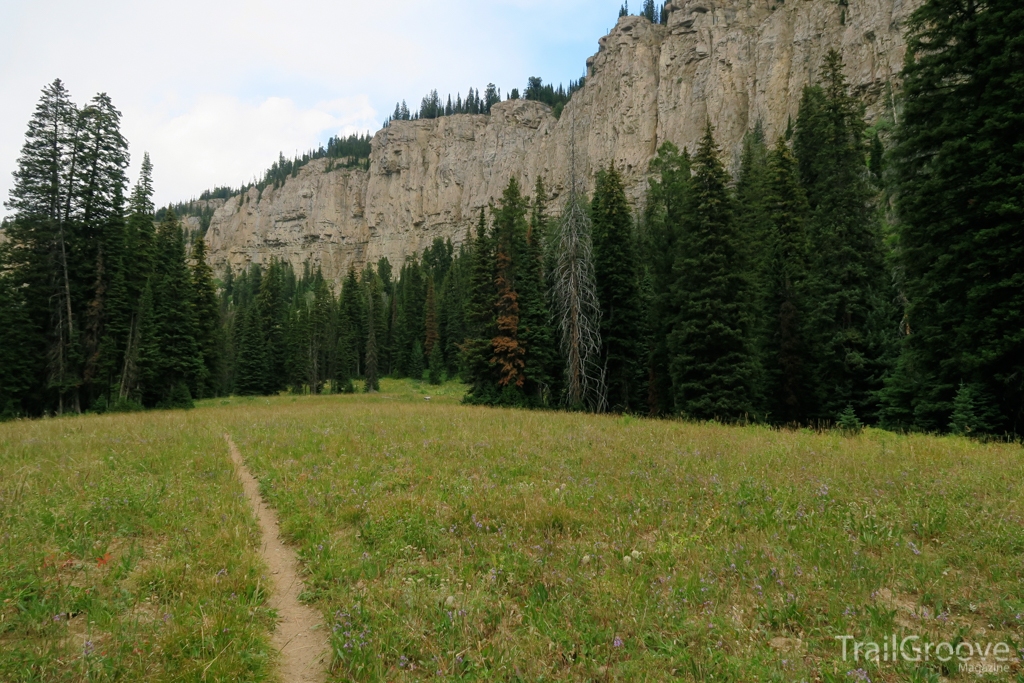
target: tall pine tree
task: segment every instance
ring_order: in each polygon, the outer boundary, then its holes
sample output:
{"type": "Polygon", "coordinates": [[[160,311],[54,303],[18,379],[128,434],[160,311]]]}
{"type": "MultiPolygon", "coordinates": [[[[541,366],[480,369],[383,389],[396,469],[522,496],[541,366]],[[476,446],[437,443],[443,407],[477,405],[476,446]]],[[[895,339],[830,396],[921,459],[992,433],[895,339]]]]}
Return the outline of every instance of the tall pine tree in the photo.
{"type": "Polygon", "coordinates": [[[750,282],[743,256],[745,249],[736,226],[730,193],[728,189],[729,177],[721,163],[712,128],[709,122],[694,159],[692,210],[677,245],[677,254],[673,269],[676,276],[674,287],[675,311],[673,329],[669,335],[668,346],[676,409],[686,415],[698,419],[740,420],[751,414],[755,362],[751,341],[750,282]]]}
{"type": "Polygon", "coordinates": [[[887,386],[887,420],[891,425],[939,431],[951,423],[961,385],[968,387],[975,414],[999,433],[1024,431],[1024,192],[1024,67],[1024,9],[1014,0],[978,2],[927,0],[912,16],[908,26],[908,57],[903,76],[905,105],[894,153],[899,220],[898,247],[909,305],[907,319],[910,333],[904,340],[899,370],[887,386]]]}
{"type": "Polygon", "coordinates": [[[602,309],[601,323],[602,359],[608,393],[608,407],[614,411],[636,411],[642,403],[643,369],[641,364],[644,332],[643,307],[640,295],[636,238],[630,206],[627,200],[621,174],[611,165],[597,174],[595,194],[591,207],[593,231],[594,259],[598,298],[602,309]]]}

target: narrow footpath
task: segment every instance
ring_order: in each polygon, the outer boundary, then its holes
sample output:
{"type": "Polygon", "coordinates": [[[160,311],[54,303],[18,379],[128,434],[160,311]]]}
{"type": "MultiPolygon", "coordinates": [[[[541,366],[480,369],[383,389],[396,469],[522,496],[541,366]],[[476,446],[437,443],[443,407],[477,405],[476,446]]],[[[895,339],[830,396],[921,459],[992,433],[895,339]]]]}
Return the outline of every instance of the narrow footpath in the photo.
{"type": "Polygon", "coordinates": [[[273,588],[267,604],[278,613],[278,624],[272,635],[272,644],[280,653],[279,663],[280,679],[283,683],[324,683],[329,660],[329,635],[320,614],[300,602],[299,597],[303,584],[299,574],[300,566],[295,553],[284,544],[280,536],[279,522],[275,511],[265,504],[260,494],[257,481],[249,471],[237,447],[229,435],[225,435],[231,457],[247,498],[258,520],[262,538],[261,556],[272,575],[273,588]]]}

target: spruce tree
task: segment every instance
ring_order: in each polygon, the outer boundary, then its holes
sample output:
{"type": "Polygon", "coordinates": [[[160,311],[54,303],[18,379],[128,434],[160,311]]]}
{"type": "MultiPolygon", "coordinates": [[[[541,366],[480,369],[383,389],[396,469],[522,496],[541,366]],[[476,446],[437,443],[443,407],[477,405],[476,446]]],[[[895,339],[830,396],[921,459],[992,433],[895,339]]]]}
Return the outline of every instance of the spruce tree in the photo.
{"type": "Polygon", "coordinates": [[[809,236],[812,259],[809,298],[816,306],[809,314],[809,328],[815,331],[811,342],[815,359],[813,371],[819,420],[830,420],[848,405],[871,422],[877,417],[877,396],[892,359],[892,347],[895,341],[895,312],[891,305],[893,294],[885,265],[885,254],[880,222],[873,206],[874,194],[866,164],[865,125],[860,107],[848,90],[839,53],[829,52],[822,73],[822,85],[806,88],[796,125],[795,144],[802,182],[810,204],[809,236]]]}
{"type": "Polygon", "coordinates": [[[240,327],[235,388],[235,393],[241,396],[263,395],[267,386],[266,371],[267,343],[263,325],[263,318],[255,305],[249,305],[244,312],[240,327]]]}
{"type": "Polygon", "coordinates": [[[1024,25],[1024,10],[1013,0],[983,2],[925,1],[908,21],[908,56],[903,74],[905,106],[897,132],[893,157],[898,209],[898,248],[909,305],[907,313],[908,334],[903,343],[900,376],[894,375],[887,388],[888,406],[904,425],[926,430],[943,430],[950,422],[962,381],[973,394],[974,411],[991,416],[990,428],[997,433],[1021,434],[1024,429],[1024,269],[1024,193],[1021,188],[1024,175],[1024,128],[1021,124],[1024,96],[1021,83],[1024,25]]]}
{"type": "Polygon", "coordinates": [[[4,273],[3,261],[0,259],[0,420],[17,417],[27,413],[29,393],[35,381],[35,364],[32,360],[32,354],[27,353],[35,336],[25,298],[10,275],[4,273]]]}
{"type": "Polygon", "coordinates": [[[489,400],[493,395],[494,382],[489,360],[492,354],[491,340],[494,336],[494,246],[492,238],[487,229],[484,210],[481,209],[475,235],[469,253],[469,276],[466,312],[466,338],[461,347],[464,380],[471,385],[466,400],[479,402],[489,400]]]}
{"type": "Polygon", "coordinates": [[[690,210],[692,189],[690,157],[685,151],[681,152],[672,143],[666,142],[659,148],[658,155],[651,163],[651,176],[645,210],[642,243],[646,273],[644,277],[650,282],[650,300],[647,305],[651,347],[648,354],[647,382],[648,390],[646,401],[648,412],[653,415],[673,413],[675,399],[669,366],[670,356],[667,343],[676,315],[674,291],[676,276],[673,268],[683,229],[684,221],[690,210]]]}
{"type": "Polygon", "coordinates": [[[353,264],[349,270],[343,285],[340,300],[340,313],[338,321],[338,383],[344,393],[351,393],[352,383],[361,373],[361,341],[364,333],[362,300],[363,296],[353,264]]]}
{"type": "Polygon", "coordinates": [[[197,399],[216,395],[220,368],[222,346],[220,308],[211,268],[206,261],[206,250],[205,241],[202,236],[197,236],[193,246],[191,257],[191,300],[195,312],[196,326],[196,341],[201,360],[201,369],[197,383],[197,399]]]}
{"type": "Polygon", "coordinates": [[[150,385],[145,389],[156,405],[176,407],[181,401],[173,400],[182,396],[181,387],[194,387],[202,368],[202,360],[196,340],[195,312],[192,303],[192,288],[190,275],[186,261],[183,231],[174,211],[168,210],[157,231],[154,250],[155,258],[152,280],[152,332],[157,355],[148,359],[153,365],[148,371],[150,385]]]}
{"type": "Polygon", "coordinates": [[[525,347],[524,369],[525,377],[524,391],[532,403],[539,405],[549,404],[558,394],[557,379],[561,373],[560,359],[557,352],[557,341],[551,318],[546,272],[545,246],[550,228],[547,216],[547,194],[542,179],[537,177],[525,247],[518,266],[516,287],[519,295],[520,309],[519,336],[525,347]]]}
{"type": "Polygon", "coordinates": [[[286,351],[285,344],[285,323],[287,315],[287,302],[284,289],[285,265],[273,259],[260,280],[255,299],[256,309],[261,318],[260,324],[265,340],[264,360],[265,364],[264,385],[261,393],[268,395],[274,394],[285,388],[284,384],[286,351]]]}
{"type": "Polygon", "coordinates": [[[602,309],[601,324],[602,352],[601,361],[605,371],[609,408],[614,411],[635,411],[640,407],[643,383],[642,365],[644,325],[639,287],[639,272],[636,241],[631,210],[627,200],[621,174],[611,165],[597,174],[596,187],[591,208],[592,217],[595,272],[598,298],[602,309]]]}
{"type": "Polygon", "coordinates": [[[74,200],[79,113],[60,79],[45,88],[29,124],[6,207],[15,214],[5,230],[4,260],[14,280],[24,291],[27,310],[34,334],[33,348],[46,350],[33,370],[39,377],[32,408],[37,413],[54,408],[59,414],[66,409],[79,410],[81,357],[79,345],[80,313],[72,287],[80,285],[75,259],[79,242],[71,217],[74,200]]]}
{"type": "Polygon", "coordinates": [[[440,385],[443,381],[445,369],[442,348],[440,344],[436,344],[429,355],[428,372],[428,380],[431,385],[440,385]]]}
{"type": "Polygon", "coordinates": [[[761,260],[760,291],[760,329],[765,382],[765,407],[769,420],[782,424],[806,422],[811,412],[812,397],[808,374],[813,366],[807,341],[807,313],[808,243],[806,224],[809,208],[799,179],[796,158],[781,137],[768,159],[764,204],[768,231],[762,242],[764,254],[761,260]]]}
{"type": "Polygon", "coordinates": [[[126,261],[129,257],[125,219],[125,195],[127,186],[128,144],[120,132],[120,115],[107,95],[103,94],[95,97],[79,115],[77,141],[71,192],[72,205],[71,216],[78,242],[71,250],[70,276],[79,283],[77,289],[81,298],[88,301],[82,316],[83,369],[82,380],[88,391],[90,403],[98,394],[109,402],[111,388],[123,359],[124,341],[129,329],[131,314],[126,261]]]}
{"type": "Polygon", "coordinates": [[[379,391],[378,364],[378,337],[376,331],[377,324],[376,322],[379,311],[373,289],[367,287],[367,339],[366,346],[364,392],[373,393],[379,391]]]}
{"type": "Polygon", "coordinates": [[[721,163],[711,127],[709,122],[694,159],[692,214],[685,222],[683,232],[678,242],[674,271],[676,278],[674,289],[676,314],[668,345],[676,408],[685,415],[699,419],[740,420],[751,412],[755,365],[750,332],[750,282],[743,256],[745,251],[735,222],[728,175],[721,163]]]}
{"type": "Polygon", "coordinates": [[[427,286],[425,300],[425,322],[424,327],[425,331],[424,348],[427,357],[431,358],[433,353],[434,347],[441,345],[438,320],[438,310],[436,293],[434,283],[434,277],[431,275],[427,275],[427,286]]]}
{"type": "Polygon", "coordinates": [[[418,338],[413,342],[408,361],[408,368],[407,373],[410,378],[419,381],[423,379],[423,375],[425,371],[425,366],[423,346],[418,338]]]}
{"type": "Polygon", "coordinates": [[[527,205],[517,179],[513,176],[503,192],[497,208],[493,210],[494,220],[494,264],[495,272],[493,290],[495,334],[491,341],[492,355],[490,362],[495,367],[498,391],[508,390],[508,397],[517,404],[519,399],[511,397],[520,395],[525,383],[525,362],[526,348],[519,336],[521,310],[517,288],[519,262],[525,251],[527,205]]]}

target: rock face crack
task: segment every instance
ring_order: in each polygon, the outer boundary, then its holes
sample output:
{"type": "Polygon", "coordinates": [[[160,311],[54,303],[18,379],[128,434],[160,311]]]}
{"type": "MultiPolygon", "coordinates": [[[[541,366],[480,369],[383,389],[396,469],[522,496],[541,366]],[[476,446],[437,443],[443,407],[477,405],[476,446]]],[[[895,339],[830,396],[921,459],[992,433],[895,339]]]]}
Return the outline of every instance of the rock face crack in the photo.
{"type": "Polygon", "coordinates": [[[273,589],[268,600],[269,607],[275,610],[279,620],[272,637],[272,644],[280,653],[279,664],[280,680],[284,683],[321,683],[326,680],[326,673],[329,660],[329,637],[321,616],[316,611],[300,602],[299,597],[303,584],[299,574],[300,566],[295,553],[285,545],[280,536],[279,522],[276,514],[261,497],[257,481],[249,471],[237,447],[229,435],[225,435],[234,467],[258,522],[262,538],[261,556],[272,576],[273,589]]]}

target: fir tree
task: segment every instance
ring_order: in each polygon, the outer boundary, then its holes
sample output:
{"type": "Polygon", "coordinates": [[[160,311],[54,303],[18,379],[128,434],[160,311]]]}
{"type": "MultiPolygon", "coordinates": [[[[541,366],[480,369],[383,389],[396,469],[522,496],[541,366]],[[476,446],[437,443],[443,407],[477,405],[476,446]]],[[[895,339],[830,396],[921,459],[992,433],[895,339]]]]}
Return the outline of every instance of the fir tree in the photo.
{"type": "Polygon", "coordinates": [[[631,213],[621,175],[613,165],[597,174],[596,188],[591,208],[592,217],[595,272],[598,296],[602,311],[601,321],[602,359],[608,391],[608,403],[611,410],[628,412],[639,408],[641,402],[643,342],[642,304],[640,299],[636,240],[631,213]]]}
{"type": "Polygon", "coordinates": [[[520,313],[519,336],[525,347],[524,371],[526,395],[537,405],[547,405],[557,394],[556,379],[561,371],[555,332],[551,320],[545,262],[545,245],[550,229],[546,215],[547,193],[542,179],[537,177],[525,247],[517,273],[516,285],[521,309],[520,313]]]}
{"type": "Polygon", "coordinates": [[[423,346],[419,339],[415,339],[409,356],[408,365],[408,376],[418,381],[423,379],[425,368],[423,346]]]}
{"type": "Polygon", "coordinates": [[[685,223],[674,266],[676,315],[668,343],[676,407],[684,414],[697,419],[741,420],[751,412],[754,366],[750,334],[750,286],[743,258],[744,250],[735,223],[728,187],[729,178],[719,159],[719,152],[709,123],[693,161],[694,166],[692,215],[685,223]]]}
{"type": "Polygon", "coordinates": [[[261,318],[260,325],[265,340],[264,359],[266,366],[264,376],[265,383],[261,393],[268,395],[274,394],[285,388],[284,382],[286,353],[285,342],[285,323],[287,315],[287,302],[284,290],[284,266],[279,262],[273,259],[260,280],[255,300],[256,310],[261,318]]]}
{"type": "Polygon", "coordinates": [[[431,385],[439,385],[442,383],[444,374],[444,359],[441,344],[436,344],[429,356],[428,375],[428,380],[431,385]]]}
{"type": "Polygon", "coordinates": [[[150,332],[157,355],[149,357],[147,394],[151,405],[169,405],[169,401],[182,395],[179,385],[195,386],[197,377],[201,374],[202,361],[196,341],[195,312],[192,305],[192,288],[190,274],[186,263],[183,232],[174,211],[169,209],[157,232],[154,251],[155,259],[152,280],[152,324],[150,332]]]}
{"type": "Polygon", "coordinates": [[[135,395],[137,399],[139,356],[140,352],[142,297],[147,287],[153,264],[153,251],[155,242],[152,173],[152,166],[148,153],[143,158],[139,179],[132,191],[129,206],[129,215],[126,227],[126,252],[132,256],[126,260],[126,283],[129,299],[133,304],[133,313],[124,342],[124,357],[119,380],[119,399],[126,400],[135,395]]]}
{"type": "Polygon", "coordinates": [[[888,403],[921,430],[940,430],[950,421],[961,382],[972,389],[975,412],[991,415],[991,430],[1021,434],[1024,423],[1024,302],[1021,265],[1024,261],[1024,194],[1020,189],[1024,170],[1024,130],[1020,118],[1024,103],[1021,76],[1024,13],[1014,0],[982,2],[926,0],[908,21],[908,56],[903,74],[905,106],[897,132],[893,160],[899,219],[898,246],[909,305],[907,320],[910,333],[903,342],[900,378],[895,375],[887,388],[888,403]]]}
{"type": "Polygon", "coordinates": [[[675,399],[670,372],[670,355],[667,344],[676,314],[674,292],[676,275],[673,269],[676,255],[683,232],[684,220],[690,211],[691,197],[691,171],[689,154],[681,152],[671,143],[666,142],[659,148],[658,155],[651,163],[652,174],[645,211],[643,245],[645,255],[646,277],[650,283],[651,298],[647,306],[649,313],[648,327],[652,339],[648,362],[648,394],[646,398],[649,414],[656,415],[673,412],[675,399]]]}
{"type": "Polygon", "coordinates": [[[521,390],[525,383],[525,361],[526,349],[519,337],[520,307],[517,285],[517,256],[525,253],[526,215],[527,210],[526,199],[522,196],[517,178],[512,177],[509,182],[494,213],[495,274],[492,298],[494,302],[495,335],[491,342],[492,351],[491,364],[495,366],[497,383],[500,389],[521,390]]]}
{"type": "MultiPolygon", "coordinates": [[[[74,304],[72,285],[76,283],[74,258],[77,241],[71,220],[78,140],[78,111],[59,79],[45,88],[29,124],[7,206],[14,214],[5,231],[4,260],[16,283],[23,287],[28,315],[32,323],[34,348],[48,350],[36,369],[41,377],[40,384],[56,393],[56,411],[79,410],[80,358],[78,344],[80,316],[74,304]]],[[[38,413],[52,405],[40,389],[32,407],[38,413]]]]}
{"type": "Polygon", "coordinates": [[[0,260],[0,420],[18,417],[26,412],[29,395],[35,381],[35,364],[32,360],[32,354],[27,353],[35,336],[26,302],[22,292],[15,286],[10,276],[4,274],[3,262],[0,260]]]}
{"type": "Polygon", "coordinates": [[[250,305],[244,312],[240,328],[236,378],[235,383],[235,393],[242,396],[262,395],[267,385],[266,375],[266,353],[267,345],[263,325],[263,318],[255,306],[250,305]]]}
{"type": "Polygon", "coordinates": [[[378,344],[376,330],[376,322],[378,311],[372,290],[367,287],[367,338],[366,347],[364,391],[369,394],[379,391],[378,367],[378,344]]]}
{"type": "Polygon", "coordinates": [[[761,304],[762,348],[766,384],[765,391],[767,413],[771,420],[780,423],[797,423],[806,421],[810,413],[811,396],[808,375],[812,364],[806,339],[806,291],[809,259],[806,226],[808,207],[799,179],[796,159],[781,137],[768,160],[765,206],[768,232],[763,242],[764,254],[761,269],[761,304]]]}
{"type": "Polygon", "coordinates": [[[206,251],[204,238],[199,235],[194,242],[192,251],[191,280],[192,293],[191,300],[195,311],[197,347],[202,360],[196,394],[197,399],[216,395],[220,371],[219,367],[222,347],[220,309],[213,277],[212,270],[206,261],[206,251]]]}
{"type": "Polygon", "coordinates": [[[822,73],[823,85],[806,88],[796,126],[795,144],[803,186],[806,190],[811,211],[808,228],[812,255],[809,297],[816,309],[810,312],[809,328],[816,332],[811,342],[815,357],[813,372],[819,419],[830,420],[849,403],[861,415],[872,421],[877,413],[877,394],[890,364],[895,325],[891,288],[886,269],[880,222],[872,205],[873,193],[865,161],[866,157],[863,135],[865,126],[859,105],[849,93],[839,55],[834,50],[828,54],[822,73]]]}
{"type": "Polygon", "coordinates": [[[360,342],[364,334],[362,319],[364,312],[361,304],[363,296],[357,278],[354,266],[350,266],[341,293],[338,338],[338,383],[344,393],[351,393],[352,381],[361,374],[361,346],[360,342]]]}
{"type": "Polygon", "coordinates": [[[494,245],[487,229],[484,211],[481,210],[475,236],[469,252],[469,282],[466,309],[466,338],[461,347],[464,379],[471,386],[466,399],[473,401],[484,401],[493,393],[492,371],[489,361],[491,357],[491,341],[494,336],[494,245]]]}
{"type": "Polygon", "coordinates": [[[425,302],[425,331],[424,348],[428,358],[432,356],[433,352],[435,346],[440,346],[440,340],[438,320],[436,294],[435,292],[434,279],[432,275],[428,275],[425,302]]]}

